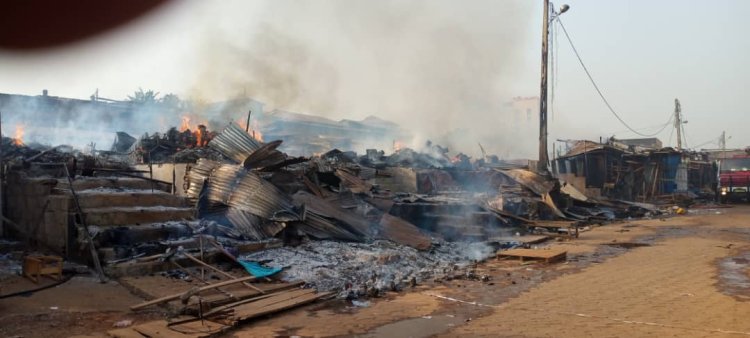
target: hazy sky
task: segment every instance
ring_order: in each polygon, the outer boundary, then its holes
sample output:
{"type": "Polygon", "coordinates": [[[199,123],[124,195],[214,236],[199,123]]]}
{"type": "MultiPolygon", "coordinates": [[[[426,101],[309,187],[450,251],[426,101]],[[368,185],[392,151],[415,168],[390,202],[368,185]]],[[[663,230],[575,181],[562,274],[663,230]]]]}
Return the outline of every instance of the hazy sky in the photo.
{"type": "MultiPolygon", "coordinates": [[[[522,0],[411,2],[387,1],[267,1],[180,1],[167,6],[126,27],[68,48],[21,54],[0,51],[0,92],[37,95],[47,88],[53,96],[88,98],[98,87],[100,96],[121,100],[139,87],[209,100],[245,92],[274,107],[341,118],[361,118],[374,113],[411,127],[426,126],[425,130],[441,134],[446,123],[484,135],[495,132],[489,126],[504,124],[503,105],[513,96],[538,96],[542,1],[522,0]],[[411,119],[404,118],[422,106],[426,112],[411,119]]],[[[743,131],[750,123],[744,99],[744,82],[750,73],[745,63],[750,57],[750,40],[746,36],[745,14],[750,11],[750,2],[738,0],[696,1],[627,1],[569,0],[570,10],[561,18],[593,76],[618,113],[635,129],[664,124],[673,110],[675,97],[682,102],[688,145],[715,142],[724,129],[731,137],[728,147],[750,146],[750,134],[743,131]]],[[[588,81],[561,31],[556,40],[558,64],[554,121],[550,124],[551,139],[598,138],[602,136],[634,137],[607,110],[588,81]]],[[[532,158],[536,136],[531,132],[525,152],[532,158]]],[[[658,136],[668,145],[671,131],[668,127],[658,136]]],[[[497,142],[511,143],[509,139],[499,138],[497,142]]],[[[509,131],[499,127],[497,134],[509,131]]]]}

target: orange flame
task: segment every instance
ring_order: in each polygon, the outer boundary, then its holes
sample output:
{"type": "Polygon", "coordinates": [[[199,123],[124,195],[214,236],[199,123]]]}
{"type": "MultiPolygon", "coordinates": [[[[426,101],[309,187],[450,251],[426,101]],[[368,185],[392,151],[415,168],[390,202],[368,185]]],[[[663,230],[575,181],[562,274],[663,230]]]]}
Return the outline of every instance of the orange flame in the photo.
{"type": "Polygon", "coordinates": [[[20,146],[24,144],[23,142],[23,138],[25,131],[25,126],[22,124],[17,124],[15,128],[15,134],[13,140],[13,144],[17,146],[20,146]]]}
{"type": "Polygon", "coordinates": [[[181,132],[191,129],[190,126],[190,120],[191,120],[189,116],[182,116],[181,124],[179,130],[181,132]]]}
{"type": "Polygon", "coordinates": [[[196,138],[197,142],[197,146],[200,147],[204,146],[203,142],[204,136],[200,128],[197,128],[193,133],[196,138]]]}
{"type": "Polygon", "coordinates": [[[263,136],[262,132],[256,129],[252,130],[251,131],[251,136],[252,136],[258,141],[263,142],[263,136]]]}
{"type": "MultiPolygon", "coordinates": [[[[259,125],[257,121],[258,120],[253,120],[249,129],[247,132],[254,138],[258,141],[263,142],[263,134],[259,129],[259,125]]],[[[240,119],[235,121],[243,130],[247,128],[247,124],[246,120],[240,119]]]]}
{"type": "Polygon", "coordinates": [[[393,143],[393,149],[394,151],[398,151],[404,148],[405,148],[405,144],[401,141],[395,140],[393,143]]]}

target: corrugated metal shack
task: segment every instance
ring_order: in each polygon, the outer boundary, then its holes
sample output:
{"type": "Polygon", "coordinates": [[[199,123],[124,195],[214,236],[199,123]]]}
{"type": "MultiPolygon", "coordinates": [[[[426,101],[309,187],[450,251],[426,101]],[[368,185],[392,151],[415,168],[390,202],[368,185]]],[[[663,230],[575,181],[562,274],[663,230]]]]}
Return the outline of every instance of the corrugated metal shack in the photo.
{"type": "Polygon", "coordinates": [[[708,159],[708,155],[704,153],[670,148],[652,149],[635,146],[612,140],[602,143],[584,140],[574,141],[565,154],[554,159],[552,165],[554,174],[560,179],[569,183],[590,197],[605,197],[633,201],[652,201],[669,198],[679,195],[693,197],[714,197],[716,182],[716,165],[708,159]]]}

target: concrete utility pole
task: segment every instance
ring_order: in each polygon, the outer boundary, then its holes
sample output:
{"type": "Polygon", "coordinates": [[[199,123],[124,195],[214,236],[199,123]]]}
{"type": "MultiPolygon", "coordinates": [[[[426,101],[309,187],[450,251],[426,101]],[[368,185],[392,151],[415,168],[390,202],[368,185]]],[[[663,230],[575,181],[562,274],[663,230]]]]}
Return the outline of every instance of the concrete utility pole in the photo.
{"type": "Polygon", "coordinates": [[[542,36],[541,74],[540,95],[540,108],[539,112],[540,116],[539,147],[539,155],[537,168],[539,173],[548,173],[549,160],[547,146],[547,138],[548,134],[547,121],[547,96],[548,74],[548,48],[549,26],[550,22],[554,20],[560,15],[569,9],[568,5],[561,6],[559,13],[555,11],[550,19],[550,0],[544,0],[542,36]]]}
{"type": "Polygon", "coordinates": [[[675,120],[674,124],[676,129],[677,141],[677,150],[680,151],[682,147],[681,129],[682,125],[681,116],[681,106],[679,101],[676,97],[675,102],[675,120]]]}

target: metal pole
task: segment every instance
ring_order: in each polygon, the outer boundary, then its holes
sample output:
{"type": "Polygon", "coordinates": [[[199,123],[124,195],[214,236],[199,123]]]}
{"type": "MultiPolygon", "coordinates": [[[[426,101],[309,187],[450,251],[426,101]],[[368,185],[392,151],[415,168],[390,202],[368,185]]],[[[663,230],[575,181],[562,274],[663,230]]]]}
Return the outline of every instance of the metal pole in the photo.
{"type": "Polygon", "coordinates": [[[542,37],[541,73],[540,96],[540,113],[539,150],[538,168],[537,168],[540,173],[546,173],[549,161],[547,149],[547,87],[548,81],[547,77],[548,73],[547,69],[548,63],[548,45],[549,23],[549,0],[544,0],[544,5],[542,37]]]}
{"type": "Polygon", "coordinates": [[[246,129],[246,133],[249,132],[249,128],[250,124],[251,116],[252,111],[250,109],[248,112],[247,118],[246,129]]]}
{"type": "Polygon", "coordinates": [[[67,163],[63,163],[62,165],[66,174],[71,194],[73,198],[75,207],[81,222],[82,231],[88,244],[91,256],[100,281],[100,282],[105,283],[107,279],[103,271],[93,239],[90,234],[86,220],[86,216],[81,208],[79,198],[75,191],[73,180],[67,167],[67,163]]]}

